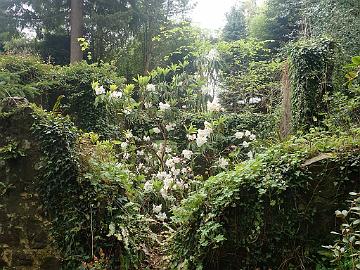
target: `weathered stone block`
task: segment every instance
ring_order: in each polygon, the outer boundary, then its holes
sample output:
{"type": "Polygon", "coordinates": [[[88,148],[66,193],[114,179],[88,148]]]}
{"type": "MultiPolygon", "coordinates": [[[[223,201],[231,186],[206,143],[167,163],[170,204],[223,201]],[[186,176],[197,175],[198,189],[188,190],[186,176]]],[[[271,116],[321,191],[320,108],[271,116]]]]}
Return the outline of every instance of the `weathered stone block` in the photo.
{"type": "Polygon", "coordinates": [[[33,219],[29,219],[25,226],[25,230],[27,234],[28,239],[30,248],[35,249],[40,249],[45,248],[48,244],[48,234],[44,231],[44,227],[39,224],[39,222],[33,219]]]}
{"type": "Polygon", "coordinates": [[[34,120],[33,114],[34,110],[30,107],[19,107],[17,111],[11,109],[12,113],[0,118],[0,147],[6,146],[13,141],[19,143],[19,149],[25,154],[12,159],[2,160],[0,157],[0,180],[5,184],[3,188],[0,184],[0,193],[3,194],[0,198],[0,269],[43,269],[60,269],[60,265],[59,261],[56,257],[58,253],[52,246],[49,239],[49,225],[37,193],[36,166],[40,159],[38,146],[30,130],[34,120]]]}
{"type": "Polygon", "coordinates": [[[31,255],[31,254],[23,252],[16,252],[13,254],[12,261],[12,266],[32,266],[33,264],[33,259],[31,255]]]}
{"type": "Polygon", "coordinates": [[[57,270],[61,268],[61,264],[58,258],[54,257],[45,257],[41,264],[40,269],[41,270],[57,270]]]}
{"type": "Polygon", "coordinates": [[[3,223],[4,224],[8,222],[9,220],[9,219],[5,210],[1,209],[0,210],[0,226],[1,228],[3,223]]]}
{"type": "Polygon", "coordinates": [[[20,242],[21,230],[17,228],[13,228],[5,230],[3,234],[0,234],[0,245],[6,244],[7,246],[12,247],[18,247],[20,246],[20,242]]]}

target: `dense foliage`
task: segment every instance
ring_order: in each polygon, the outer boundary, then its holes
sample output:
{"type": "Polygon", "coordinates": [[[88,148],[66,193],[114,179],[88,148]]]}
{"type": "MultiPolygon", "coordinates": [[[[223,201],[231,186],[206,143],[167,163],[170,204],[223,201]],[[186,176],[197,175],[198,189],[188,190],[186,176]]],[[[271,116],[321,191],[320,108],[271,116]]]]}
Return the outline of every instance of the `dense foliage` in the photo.
{"type": "Polygon", "coordinates": [[[359,256],[360,254],[357,247],[359,244],[359,236],[358,231],[360,222],[359,218],[360,214],[359,201],[359,193],[354,192],[350,192],[351,197],[350,204],[350,208],[347,210],[336,210],[335,213],[336,216],[341,223],[341,229],[340,233],[333,231],[331,233],[339,236],[334,245],[323,246],[331,251],[333,259],[332,262],[335,262],[336,265],[342,269],[358,269],[360,266],[359,256]]]}
{"type": "Polygon", "coordinates": [[[68,119],[45,113],[35,108],[33,113],[34,121],[32,131],[39,143],[42,158],[38,166],[39,192],[43,203],[53,223],[53,236],[61,249],[66,261],[65,265],[67,269],[73,269],[78,266],[81,261],[87,261],[94,258],[90,257],[102,253],[106,255],[108,266],[114,269],[135,269],[141,262],[141,251],[139,247],[146,244],[147,230],[146,221],[144,217],[140,215],[139,206],[127,198],[132,196],[131,186],[138,178],[116,160],[113,147],[109,142],[99,142],[90,134],[80,135],[78,131],[68,119]]]}
{"type": "Polygon", "coordinates": [[[119,136],[119,121],[118,117],[111,115],[111,111],[102,104],[95,104],[95,100],[96,96],[91,86],[92,82],[97,81],[108,84],[123,85],[124,79],[116,74],[114,66],[108,64],[94,65],[89,65],[85,63],[81,63],[67,67],[59,67],[48,64],[43,64],[38,58],[30,56],[15,56],[9,55],[0,57],[0,99],[16,96],[24,97],[48,110],[53,110],[57,113],[61,113],[70,116],[73,122],[81,129],[85,131],[94,131],[106,138],[111,137],[119,136]]]}
{"type": "Polygon", "coordinates": [[[345,134],[340,137],[317,132],[301,138],[293,138],[282,144],[272,147],[252,160],[238,165],[234,171],[223,173],[209,179],[200,190],[190,195],[174,212],[173,222],[177,229],[171,241],[170,248],[174,265],[183,269],[238,269],[238,265],[245,267],[268,267],[279,269],[313,268],[322,261],[317,254],[321,247],[318,237],[325,234],[322,228],[331,227],[332,219],[331,215],[338,207],[337,201],[343,202],[346,197],[336,197],[335,188],[339,194],[358,188],[359,162],[359,153],[356,149],[359,145],[359,130],[354,130],[352,134],[345,134]],[[323,204],[324,199],[318,196],[318,192],[337,199],[333,204],[323,204]],[[234,252],[240,256],[233,257],[234,252]]]}
{"type": "MultiPolygon", "coordinates": [[[[255,0],[240,1],[227,13],[224,29],[214,35],[192,24],[187,18],[190,5],[189,0],[114,0],[108,1],[84,0],[83,37],[79,37],[79,61],[68,66],[71,1],[3,0],[0,6],[0,171],[6,173],[8,164],[15,163],[29,153],[37,156],[27,164],[37,171],[36,186],[54,241],[62,256],[64,269],[175,269],[179,270],[246,269],[359,269],[360,244],[358,237],[360,158],[360,78],[359,33],[354,27],[359,20],[360,7],[356,0],[335,1],[331,0],[268,0],[260,7],[255,0]],[[348,206],[347,199],[352,199],[349,210],[338,210],[348,206]]],[[[9,196],[10,184],[0,179],[0,196],[9,196]]],[[[0,269],[3,262],[1,258],[13,250],[0,242],[0,269]]]]}
{"type": "Polygon", "coordinates": [[[221,43],[219,46],[220,57],[223,63],[222,73],[221,73],[224,86],[224,90],[221,91],[219,96],[221,104],[230,112],[242,112],[249,111],[267,113],[271,113],[279,105],[280,95],[280,77],[282,64],[279,60],[271,59],[269,50],[266,42],[260,42],[253,40],[240,40],[232,43],[221,43]]]}
{"type": "MultiPolygon", "coordinates": [[[[160,27],[171,21],[172,17],[185,18],[189,7],[189,0],[183,0],[168,1],[162,0],[133,1],[129,0],[116,0],[106,1],[84,0],[84,35],[90,41],[93,60],[97,62],[104,60],[113,60],[121,57],[122,61],[118,63],[120,68],[125,68],[128,63],[136,64],[136,67],[131,67],[131,76],[148,71],[155,66],[150,67],[152,59],[153,43],[152,39],[159,34],[160,27]],[[135,54],[125,54],[130,50],[135,50],[135,54]]],[[[45,1],[31,0],[2,0],[1,5],[1,17],[4,22],[1,26],[0,31],[1,36],[0,43],[3,46],[13,38],[17,39],[23,34],[20,30],[26,28],[34,31],[36,43],[32,43],[32,51],[37,52],[47,60],[49,59],[56,64],[69,64],[69,34],[70,1],[60,0],[49,0],[45,1]]],[[[8,47],[9,52],[13,49],[8,47]]]]}
{"type": "Polygon", "coordinates": [[[21,56],[17,57],[11,56],[0,56],[0,99],[13,96],[18,96],[25,97],[32,101],[38,100],[43,88],[47,87],[48,82],[51,78],[49,71],[50,66],[43,64],[38,58],[21,56]]]}

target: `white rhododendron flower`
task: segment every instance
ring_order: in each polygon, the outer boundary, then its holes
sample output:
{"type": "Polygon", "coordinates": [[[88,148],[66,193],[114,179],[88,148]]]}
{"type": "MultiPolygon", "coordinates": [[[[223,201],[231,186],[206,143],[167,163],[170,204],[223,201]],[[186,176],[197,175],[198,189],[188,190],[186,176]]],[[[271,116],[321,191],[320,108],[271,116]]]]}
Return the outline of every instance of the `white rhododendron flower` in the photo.
{"type": "Polygon", "coordinates": [[[168,218],[167,217],[166,213],[160,213],[156,215],[156,219],[157,218],[161,221],[163,222],[164,221],[168,218]]]}
{"type": "Polygon", "coordinates": [[[244,137],[245,133],[243,132],[236,132],[234,136],[235,136],[236,139],[242,139],[244,137]]]}
{"type": "Polygon", "coordinates": [[[126,147],[127,149],[128,143],[127,142],[123,142],[120,144],[121,148],[125,149],[126,147]]]}
{"type": "Polygon", "coordinates": [[[248,159],[253,159],[254,155],[252,151],[249,151],[247,154],[247,156],[250,158],[248,159]]]}
{"type": "Polygon", "coordinates": [[[348,211],[346,210],[341,211],[337,210],[335,212],[336,217],[346,217],[348,215],[348,211]]]}
{"type": "Polygon", "coordinates": [[[124,153],[123,158],[126,160],[130,158],[130,154],[128,153],[124,153]]]}
{"type": "Polygon", "coordinates": [[[125,115],[129,115],[132,111],[131,109],[124,109],[123,112],[125,115]]]}
{"type": "Polygon", "coordinates": [[[144,155],[144,151],[142,150],[138,150],[137,153],[138,156],[143,156],[144,155]]]}
{"type": "Polygon", "coordinates": [[[148,109],[152,107],[152,104],[149,102],[145,102],[144,105],[146,109],[148,109]]]}
{"type": "Polygon", "coordinates": [[[212,124],[207,121],[204,121],[205,130],[206,129],[211,129],[212,131],[212,124]]]}
{"type": "Polygon", "coordinates": [[[208,102],[207,104],[207,108],[209,112],[219,112],[223,110],[223,109],[220,104],[221,103],[219,103],[215,101],[211,102],[208,102]]]}
{"type": "Polygon", "coordinates": [[[189,141],[192,141],[196,139],[196,134],[188,134],[186,135],[189,141]]]}
{"type": "Polygon", "coordinates": [[[155,127],[154,129],[153,127],[153,132],[157,134],[161,133],[161,130],[159,128],[155,127]]]}
{"type": "Polygon", "coordinates": [[[163,181],[164,186],[162,187],[166,190],[170,190],[168,189],[173,185],[173,181],[174,182],[172,178],[167,177],[167,179],[166,177],[163,181]]]}
{"type": "Polygon", "coordinates": [[[177,180],[179,181],[176,181],[176,185],[181,189],[183,190],[185,187],[185,183],[184,182],[180,180],[181,181],[177,180]]]}
{"type": "Polygon", "coordinates": [[[207,141],[207,137],[205,136],[198,136],[196,139],[196,143],[198,147],[200,147],[206,143],[207,141]]]}
{"type": "Polygon", "coordinates": [[[115,91],[111,93],[110,96],[112,98],[121,98],[122,96],[122,92],[118,91],[115,91]]]}
{"type": "Polygon", "coordinates": [[[220,158],[218,162],[219,166],[220,167],[224,169],[229,165],[229,162],[224,158],[220,158]]]}
{"type": "Polygon", "coordinates": [[[144,136],[143,139],[144,141],[149,142],[150,141],[150,137],[148,136],[144,136]]]}
{"type": "Polygon", "coordinates": [[[155,92],[156,90],[156,86],[153,84],[149,84],[146,86],[146,90],[150,92],[155,92]]]}
{"type": "Polygon", "coordinates": [[[204,124],[205,128],[203,129],[199,129],[197,133],[196,142],[198,147],[200,147],[206,143],[208,138],[212,133],[213,131],[212,126],[209,122],[205,121],[204,124]]]}
{"type": "Polygon", "coordinates": [[[167,125],[165,126],[167,127],[165,127],[167,131],[173,131],[175,126],[176,125],[172,123],[167,125]]]}
{"type": "Polygon", "coordinates": [[[251,134],[249,137],[251,141],[252,139],[252,141],[256,140],[256,135],[255,134],[251,134]]]}
{"type": "Polygon", "coordinates": [[[251,132],[247,130],[245,132],[245,136],[249,137],[250,135],[251,137],[251,132]]]}
{"type": "Polygon", "coordinates": [[[173,169],[171,169],[173,176],[175,176],[175,177],[179,175],[180,175],[180,169],[171,168],[173,169]]]}
{"type": "Polygon", "coordinates": [[[169,104],[160,102],[159,105],[159,107],[160,111],[164,111],[170,109],[171,106],[169,104]]]}
{"type": "Polygon", "coordinates": [[[150,181],[146,181],[144,185],[144,191],[147,192],[152,192],[153,190],[153,183],[150,181]]]}
{"type": "Polygon", "coordinates": [[[100,86],[96,86],[95,91],[96,95],[99,95],[107,93],[106,92],[103,86],[102,85],[100,86]]]}
{"type": "Polygon", "coordinates": [[[186,160],[187,159],[190,160],[193,154],[194,153],[190,150],[184,150],[183,149],[182,154],[186,160]]]}
{"type": "Polygon", "coordinates": [[[174,159],[168,159],[165,163],[166,166],[170,168],[175,166],[175,164],[173,160],[174,159]]]}
{"type": "Polygon", "coordinates": [[[124,136],[125,134],[125,138],[129,139],[133,137],[133,135],[131,131],[132,130],[126,130],[124,136]]]}
{"type": "Polygon", "coordinates": [[[157,206],[153,204],[153,212],[157,214],[161,212],[162,210],[162,204],[158,205],[157,206]]]}
{"type": "Polygon", "coordinates": [[[242,144],[244,148],[245,146],[245,148],[249,147],[250,143],[246,141],[245,140],[242,144]]]}
{"type": "Polygon", "coordinates": [[[160,191],[161,196],[165,199],[168,197],[167,189],[163,188],[161,188],[160,191]]]}
{"type": "Polygon", "coordinates": [[[171,175],[169,174],[165,171],[160,171],[162,172],[158,172],[156,175],[156,179],[157,178],[161,180],[163,180],[167,178],[171,178],[171,175]]]}
{"type": "Polygon", "coordinates": [[[199,129],[198,132],[197,137],[207,137],[212,133],[212,129],[207,129],[208,128],[204,129],[199,129]]]}

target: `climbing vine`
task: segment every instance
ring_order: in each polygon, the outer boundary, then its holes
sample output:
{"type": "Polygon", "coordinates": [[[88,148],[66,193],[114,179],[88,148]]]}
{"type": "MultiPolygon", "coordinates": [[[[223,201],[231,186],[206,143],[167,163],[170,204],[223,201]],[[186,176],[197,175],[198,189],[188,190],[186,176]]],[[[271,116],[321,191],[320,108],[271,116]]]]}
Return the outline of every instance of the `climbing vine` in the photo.
{"type": "Polygon", "coordinates": [[[332,76],[334,64],[335,44],[332,40],[324,38],[316,40],[302,40],[295,43],[291,46],[289,51],[291,88],[292,120],[292,125],[294,130],[303,129],[307,129],[313,125],[317,125],[321,121],[320,116],[326,109],[326,105],[323,100],[325,93],[332,93],[332,76]]]}
{"type": "Polygon", "coordinates": [[[84,265],[98,256],[105,256],[108,262],[108,266],[121,265],[123,269],[132,269],[138,267],[141,262],[142,251],[138,249],[144,244],[149,233],[142,231],[147,229],[147,222],[139,212],[139,206],[129,200],[129,188],[136,177],[123,166],[116,161],[111,143],[97,141],[98,136],[81,134],[69,119],[46,113],[36,108],[33,114],[35,121],[32,128],[32,132],[39,143],[42,157],[38,166],[39,193],[42,201],[53,225],[52,235],[63,253],[66,269],[74,269],[84,261],[84,265]]]}

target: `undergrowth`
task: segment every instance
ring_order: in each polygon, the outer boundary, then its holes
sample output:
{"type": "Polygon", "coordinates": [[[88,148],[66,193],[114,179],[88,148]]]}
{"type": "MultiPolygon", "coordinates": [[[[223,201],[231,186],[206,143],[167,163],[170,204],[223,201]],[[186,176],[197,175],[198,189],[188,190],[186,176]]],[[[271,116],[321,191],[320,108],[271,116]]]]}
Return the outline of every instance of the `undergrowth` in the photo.
{"type": "Polygon", "coordinates": [[[244,269],[260,267],[269,267],[275,269],[297,269],[301,266],[310,269],[323,262],[319,253],[324,242],[327,230],[333,226],[332,214],[337,209],[339,202],[345,201],[344,194],[358,187],[360,157],[359,153],[360,141],[360,129],[354,129],[350,133],[334,134],[316,131],[299,138],[295,137],[281,144],[272,147],[252,160],[239,164],[234,171],[221,173],[208,179],[202,188],[193,193],[174,210],[173,225],[176,229],[169,242],[169,258],[174,269],[244,269]]]}

